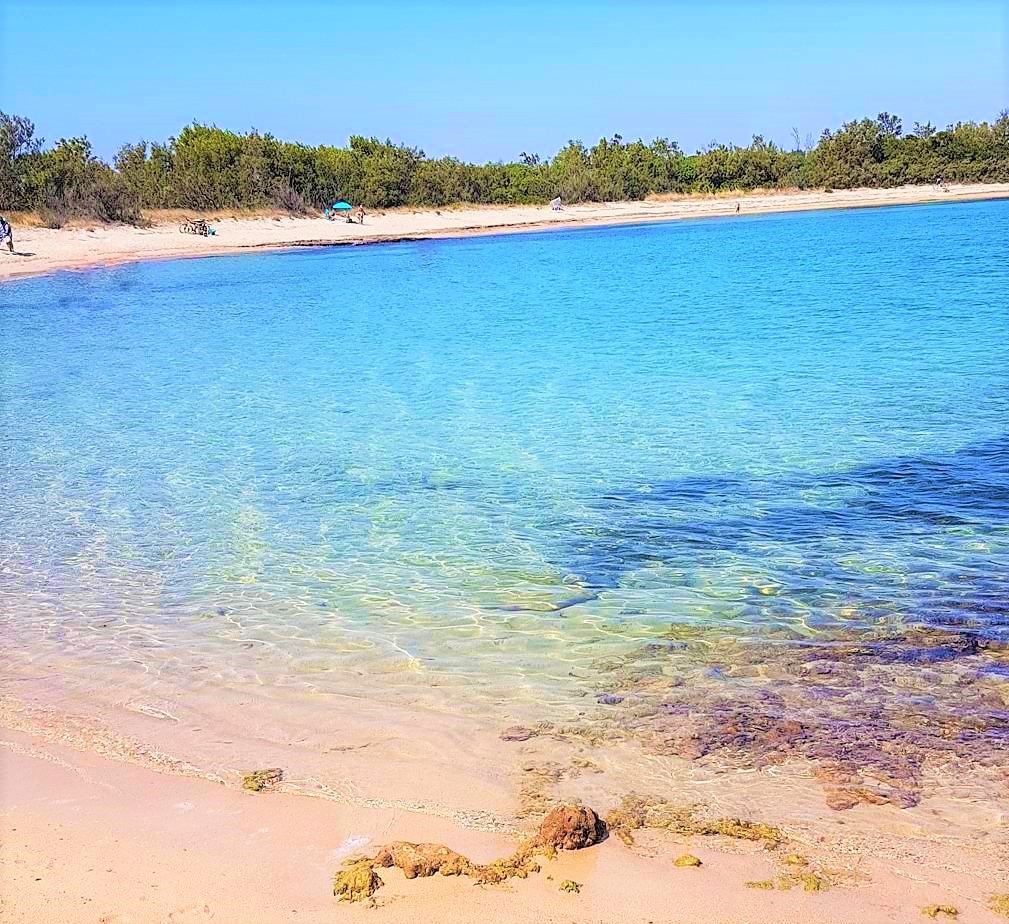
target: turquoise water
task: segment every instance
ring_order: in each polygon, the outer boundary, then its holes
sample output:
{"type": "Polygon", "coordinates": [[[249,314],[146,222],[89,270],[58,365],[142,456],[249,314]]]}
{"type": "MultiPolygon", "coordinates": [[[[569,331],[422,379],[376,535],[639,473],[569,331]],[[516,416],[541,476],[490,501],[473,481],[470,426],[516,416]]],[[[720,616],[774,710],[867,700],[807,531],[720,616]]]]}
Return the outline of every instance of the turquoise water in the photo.
{"type": "Polygon", "coordinates": [[[1007,201],[769,216],[142,264],[20,281],[0,287],[3,435],[0,625],[9,643],[30,651],[47,647],[96,667],[135,664],[184,670],[194,658],[222,680],[252,673],[279,686],[361,691],[477,713],[493,703],[506,715],[583,717],[613,731],[640,732],[659,752],[768,761],[791,751],[846,768],[874,763],[894,801],[907,801],[929,747],[986,760],[1009,731],[1009,206],[1007,201]],[[913,755],[891,766],[894,740],[913,755]]]}

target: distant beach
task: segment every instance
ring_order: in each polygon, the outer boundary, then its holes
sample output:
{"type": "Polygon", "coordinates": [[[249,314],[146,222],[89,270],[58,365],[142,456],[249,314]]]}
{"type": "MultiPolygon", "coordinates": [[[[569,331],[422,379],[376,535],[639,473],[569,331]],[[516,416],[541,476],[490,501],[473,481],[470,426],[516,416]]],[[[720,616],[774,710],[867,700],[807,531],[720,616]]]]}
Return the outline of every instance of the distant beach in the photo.
{"type": "Polygon", "coordinates": [[[902,205],[1009,197],[1009,184],[951,184],[945,191],[932,186],[904,186],[899,188],[746,193],[709,196],[670,196],[615,203],[582,203],[554,212],[547,206],[466,206],[424,210],[403,208],[367,212],[364,224],[285,215],[236,216],[225,213],[207,216],[217,234],[207,237],[179,233],[180,221],[196,213],[170,212],[151,214],[149,227],[78,223],[58,230],[15,225],[16,254],[0,253],[0,280],[46,273],[154,259],[182,258],[238,253],[251,250],[345,245],[574,228],[726,216],[749,215],[808,210],[902,205]]]}

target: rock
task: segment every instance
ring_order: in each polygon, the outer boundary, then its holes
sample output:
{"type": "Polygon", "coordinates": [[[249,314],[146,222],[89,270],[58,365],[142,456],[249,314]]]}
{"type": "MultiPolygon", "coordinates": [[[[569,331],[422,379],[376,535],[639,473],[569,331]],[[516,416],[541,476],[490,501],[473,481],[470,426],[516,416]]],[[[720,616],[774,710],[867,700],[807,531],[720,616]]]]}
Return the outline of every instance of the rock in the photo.
{"type": "Polygon", "coordinates": [[[924,907],[921,910],[923,915],[931,919],[936,919],[941,914],[951,917],[957,917],[959,913],[956,907],[949,905],[932,904],[924,907]]]}
{"type": "Polygon", "coordinates": [[[682,868],[699,867],[703,864],[700,859],[694,855],[690,854],[683,854],[674,860],[674,866],[682,868]]]}
{"type": "Polygon", "coordinates": [[[406,879],[421,878],[432,876],[439,872],[446,876],[469,874],[475,869],[468,859],[455,851],[440,844],[424,843],[395,842],[380,849],[372,861],[373,867],[384,868],[397,867],[402,870],[406,879]]]}
{"type": "Polygon", "coordinates": [[[553,809],[544,819],[535,840],[537,845],[560,850],[577,850],[596,844],[605,837],[606,826],[592,809],[578,805],[569,805],[553,809]]]}
{"type": "Polygon", "coordinates": [[[604,694],[597,694],[596,699],[598,703],[605,705],[616,705],[622,703],[625,697],[615,694],[602,693],[604,694]]]}
{"type": "Polygon", "coordinates": [[[521,726],[511,726],[501,731],[500,736],[501,740],[505,741],[516,742],[526,741],[538,734],[535,730],[521,726]]]}
{"type": "Polygon", "coordinates": [[[573,893],[579,893],[582,885],[572,880],[563,880],[558,888],[562,891],[573,893]]]}
{"type": "MultiPolygon", "coordinates": [[[[511,878],[523,878],[540,871],[536,856],[554,857],[556,850],[574,850],[597,843],[605,836],[606,826],[591,809],[576,804],[555,809],[546,816],[536,836],[524,840],[510,856],[485,864],[476,864],[461,854],[441,844],[396,842],[380,847],[374,857],[352,861],[334,876],[334,894],[345,901],[361,901],[368,898],[384,884],[375,872],[376,868],[399,868],[407,879],[428,877],[439,873],[444,876],[468,876],[478,883],[499,883],[511,878]]],[[[579,891],[580,885],[572,883],[573,888],[561,887],[568,891],[579,891]]]]}

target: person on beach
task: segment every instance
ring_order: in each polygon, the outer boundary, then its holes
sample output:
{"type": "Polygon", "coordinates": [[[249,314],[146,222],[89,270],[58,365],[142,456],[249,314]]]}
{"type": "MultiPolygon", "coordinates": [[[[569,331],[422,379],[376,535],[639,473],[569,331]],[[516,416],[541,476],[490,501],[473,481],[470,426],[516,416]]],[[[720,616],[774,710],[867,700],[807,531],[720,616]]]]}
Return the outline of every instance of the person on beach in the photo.
{"type": "Polygon", "coordinates": [[[735,208],[735,213],[738,214],[740,213],[740,203],[737,202],[735,208]]]}
{"type": "Polygon", "coordinates": [[[6,242],[10,254],[14,252],[12,227],[3,216],[0,216],[0,247],[6,242]]]}
{"type": "Polygon", "coordinates": [[[362,225],[364,224],[365,210],[363,206],[360,206],[358,212],[358,223],[362,225]]]}

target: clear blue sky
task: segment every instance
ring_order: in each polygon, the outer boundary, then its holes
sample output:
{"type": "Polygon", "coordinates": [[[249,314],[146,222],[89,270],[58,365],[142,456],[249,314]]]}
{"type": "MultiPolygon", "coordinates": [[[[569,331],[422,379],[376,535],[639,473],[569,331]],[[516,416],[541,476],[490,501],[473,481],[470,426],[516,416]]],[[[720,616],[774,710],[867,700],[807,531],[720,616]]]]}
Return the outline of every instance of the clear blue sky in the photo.
{"type": "Polygon", "coordinates": [[[885,109],[912,121],[988,120],[1009,104],[1009,0],[796,2],[542,0],[538,3],[424,0],[364,4],[317,0],[179,0],[0,0],[0,109],[30,116],[46,140],[87,133],[99,154],[109,158],[123,141],[168,138],[194,119],[241,131],[254,127],[291,140],[344,144],[350,134],[377,135],[473,160],[512,159],[524,150],[552,154],[570,137],[592,142],[605,135],[675,138],[690,152],[712,140],[746,143],[755,132],[789,145],[793,125],[804,135],[885,109]]]}

